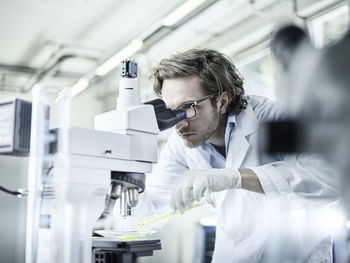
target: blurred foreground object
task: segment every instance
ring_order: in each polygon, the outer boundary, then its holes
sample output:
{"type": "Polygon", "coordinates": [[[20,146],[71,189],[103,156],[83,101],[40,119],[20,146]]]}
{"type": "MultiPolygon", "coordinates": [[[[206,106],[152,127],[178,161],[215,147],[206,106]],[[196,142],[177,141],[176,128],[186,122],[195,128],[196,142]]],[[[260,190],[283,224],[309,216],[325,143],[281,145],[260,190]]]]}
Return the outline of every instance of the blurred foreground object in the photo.
{"type": "Polygon", "coordinates": [[[282,66],[284,72],[282,82],[283,91],[282,99],[287,106],[290,116],[290,124],[296,132],[292,143],[295,148],[304,151],[319,153],[325,156],[338,173],[339,178],[329,178],[329,180],[338,180],[341,187],[341,201],[346,217],[342,227],[343,234],[340,240],[335,240],[336,246],[344,248],[335,252],[336,262],[349,262],[349,241],[350,233],[345,224],[350,218],[350,193],[346,190],[350,185],[350,178],[349,174],[350,168],[350,86],[350,35],[349,31],[342,40],[331,46],[318,50],[313,47],[303,30],[295,26],[290,25],[281,29],[275,34],[272,44],[273,52],[282,66]]]}

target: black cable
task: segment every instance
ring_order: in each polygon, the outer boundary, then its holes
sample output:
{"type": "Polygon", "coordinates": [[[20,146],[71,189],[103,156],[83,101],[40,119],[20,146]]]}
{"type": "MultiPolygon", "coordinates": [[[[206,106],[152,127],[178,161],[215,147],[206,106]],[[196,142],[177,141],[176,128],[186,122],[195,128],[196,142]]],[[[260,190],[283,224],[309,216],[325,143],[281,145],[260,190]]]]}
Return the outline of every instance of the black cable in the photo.
{"type": "Polygon", "coordinates": [[[21,195],[24,194],[17,191],[13,191],[9,190],[4,187],[0,186],[0,190],[1,190],[9,194],[19,196],[17,195],[21,195]]]}

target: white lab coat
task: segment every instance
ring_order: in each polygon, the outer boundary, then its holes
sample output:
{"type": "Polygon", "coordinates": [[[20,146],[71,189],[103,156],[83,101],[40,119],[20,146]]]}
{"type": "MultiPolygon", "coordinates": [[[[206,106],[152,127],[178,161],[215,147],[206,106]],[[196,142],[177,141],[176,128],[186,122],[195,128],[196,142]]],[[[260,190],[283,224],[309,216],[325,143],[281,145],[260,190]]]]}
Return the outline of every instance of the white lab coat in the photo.
{"type": "MultiPolygon", "coordinates": [[[[259,194],[243,190],[228,190],[214,194],[216,204],[217,224],[215,249],[212,262],[283,262],[281,257],[273,261],[266,254],[272,230],[265,224],[271,220],[270,216],[266,213],[268,205],[282,199],[289,201],[281,207],[287,207],[291,200],[305,198],[309,207],[324,205],[333,201],[337,198],[337,185],[333,174],[320,160],[310,156],[292,156],[284,157],[280,155],[267,156],[258,152],[258,131],[264,121],[279,119],[282,115],[282,110],[280,106],[264,98],[256,96],[250,96],[247,109],[236,117],[236,128],[231,132],[226,161],[226,167],[233,168],[251,168],[258,176],[265,194],[259,194]]],[[[157,208],[168,205],[170,196],[176,184],[186,169],[210,169],[209,154],[199,148],[187,148],[180,137],[173,131],[160,155],[160,159],[153,173],[147,176],[146,185],[146,190],[151,197],[153,206],[157,208]]],[[[308,233],[300,233],[296,234],[297,243],[293,252],[293,261],[287,262],[323,262],[331,257],[331,243],[324,232],[311,231],[314,235],[310,237],[308,233]],[[323,240],[323,247],[319,249],[314,249],[323,240]],[[308,255],[312,260],[305,260],[308,255]]]]}

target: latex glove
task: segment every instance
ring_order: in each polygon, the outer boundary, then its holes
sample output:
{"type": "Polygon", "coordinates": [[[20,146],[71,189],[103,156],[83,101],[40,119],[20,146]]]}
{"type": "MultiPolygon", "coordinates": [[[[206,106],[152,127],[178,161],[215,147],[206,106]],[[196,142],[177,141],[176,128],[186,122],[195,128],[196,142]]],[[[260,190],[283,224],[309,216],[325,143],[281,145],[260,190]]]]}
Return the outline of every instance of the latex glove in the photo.
{"type": "Polygon", "coordinates": [[[241,188],[241,175],[237,169],[224,168],[226,169],[203,169],[199,170],[195,169],[185,171],[181,180],[176,186],[172,194],[170,202],[170,208],[174,211],[179,210],[180,214],[184,212],[186,207],[191,207],[191,203],[194,201],[199,201],[205,193],[217,192],[229,189],[241,188]]]}

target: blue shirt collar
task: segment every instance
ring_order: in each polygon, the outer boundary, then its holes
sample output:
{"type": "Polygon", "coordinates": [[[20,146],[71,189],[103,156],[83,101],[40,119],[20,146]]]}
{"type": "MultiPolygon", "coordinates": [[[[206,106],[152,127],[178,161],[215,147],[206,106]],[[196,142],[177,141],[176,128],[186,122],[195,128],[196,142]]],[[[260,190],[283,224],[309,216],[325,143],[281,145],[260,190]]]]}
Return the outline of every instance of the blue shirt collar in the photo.
{"type": "Polygon", "coordinates": [[[227,124],[225,132],[225,141],[226,157],[228,153],[228,150],[230,139],[231,132],[235,129],[236,125],[236,116],[234,115],[229,115],[227,120],[227,124]]]}

